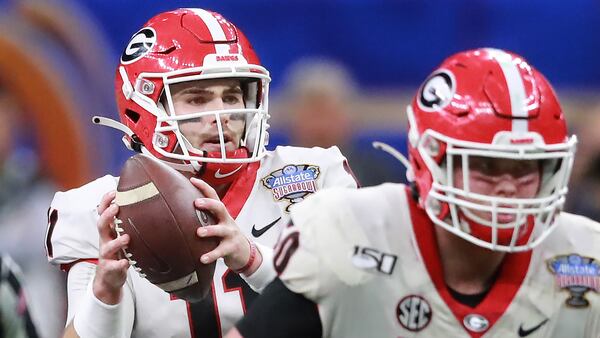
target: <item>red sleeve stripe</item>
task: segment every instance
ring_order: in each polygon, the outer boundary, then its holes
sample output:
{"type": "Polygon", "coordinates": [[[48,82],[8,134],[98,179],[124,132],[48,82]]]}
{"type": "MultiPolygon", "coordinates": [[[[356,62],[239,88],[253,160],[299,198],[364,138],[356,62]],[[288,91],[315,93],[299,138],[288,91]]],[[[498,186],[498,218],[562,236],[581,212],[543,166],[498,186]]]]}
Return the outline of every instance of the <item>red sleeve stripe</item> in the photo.
{"type": "Polygon", "coordinates": [[[96,258],[88,258],[86,259],[80,259],[70,263],[60,265],[60,269],[65,272],[67,272],[76,264],[82,262],[86,262],[98,265],[98,259],[96,258]]]}

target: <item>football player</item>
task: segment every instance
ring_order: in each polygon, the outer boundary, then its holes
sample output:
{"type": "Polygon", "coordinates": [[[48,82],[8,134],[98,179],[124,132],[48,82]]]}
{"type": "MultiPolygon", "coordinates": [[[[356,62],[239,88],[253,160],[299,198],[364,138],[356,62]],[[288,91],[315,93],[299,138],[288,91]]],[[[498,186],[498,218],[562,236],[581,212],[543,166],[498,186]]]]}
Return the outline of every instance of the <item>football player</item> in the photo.
{"type": "Polygon", "coordinates": [[[564,116],[554,91],[543,75],[518,55],[496,49],[478,49],[458,53],[445,60],[425,81],[408,107],[409,137],[409,162],[391,149],[407,166],[411,186],[389,184],[353,191],[337,188],[317,194],[292,209],[292,225],[285,229],[275,251],[274,263],[280,277],[270,285],[228,337],[345,337],[599,337],[600,330],[600,225],[590,219],[562,212],[576,144],[575,136],[568,137],[564,116]]]}
{"type": "Polygon", "coordinates": [[[27,338],[38,338],[37,330],[33,322],[29,313],[25,292],[22,286],[22,274],[20,269],[12,259],[7,255],[0,255],[0,337],[27,338]]]}
{"type": "Polygon", "coordinates": [[[74,190],[57,193],[51,205],[47,239],[49,260],[68,272],[68,314],[66,336],[97,337],[219,337],[233,326],[256,296],[276,275],[272,263],[272,250],[281,229],[289,220],[288,208],[318,190],[327,187],[356,187],[356,183],[338,149],[280,147],[267,152],[269,73],[260,63],[250,43],[238,28],[219,14],[201,9],[180,9],[156,15],[134,34],[122,55],[116,74],[116,94],[121,122],[95,116],[95,123],[116,127],[125,133],[124,142],[129,148],[161,159],[193,178],[192,182],[207,198],[196,201],[196,207],[210,212],[218,218],[218,225],[200,228],[197,236],[217,236],[221,241],[217,248],[199,258],[204,263],[217,262],[211,294],[203,301],[194,304],[174,298],[136,273],[121,253],[128,243],[128,235],[115,237],[113,220],[119,209],[113,202],[118,177],[105,176],[74,190]]]}

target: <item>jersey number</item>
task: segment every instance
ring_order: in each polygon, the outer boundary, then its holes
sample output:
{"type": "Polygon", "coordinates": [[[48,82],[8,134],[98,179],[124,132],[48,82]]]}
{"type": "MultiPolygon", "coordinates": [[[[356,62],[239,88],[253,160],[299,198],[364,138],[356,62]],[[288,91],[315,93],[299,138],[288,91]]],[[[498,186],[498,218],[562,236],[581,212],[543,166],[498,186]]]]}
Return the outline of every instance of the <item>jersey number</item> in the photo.
{"type": "Polygon", "coordinates": [[[220,307],[223,306],[226,296],[230,297],[225,300],[229,303],[227,306],[232,306],[239,307],[245,315],[247,307],[258,295],[239,275],[227,269],[222,277],[223,290],[218,290],[213,281],[210,295],[200,302],[194,303],[188,303],[190,324],[192,331],[192,337],[199,338],[222,338],[221,330],[220,307]],[[236,302],[231,300],[231,293],[237,293],[236,302]]]}

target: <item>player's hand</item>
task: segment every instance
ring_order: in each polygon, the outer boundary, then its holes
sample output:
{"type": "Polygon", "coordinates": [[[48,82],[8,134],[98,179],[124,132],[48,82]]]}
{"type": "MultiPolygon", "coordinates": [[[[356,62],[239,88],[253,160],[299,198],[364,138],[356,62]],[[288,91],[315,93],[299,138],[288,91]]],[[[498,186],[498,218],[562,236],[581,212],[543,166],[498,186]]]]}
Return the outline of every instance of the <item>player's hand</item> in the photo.
{"type": "MultiPolygon", "coordinates": [[[[211,263],[222,257],[226,265],[233,270],[238,270],[246,265],[249,261],[251,248],[249,241],[246,236],[242,233],[232,217],[230,215],[225,206],[220,200],[215,190],[208,183],[196,178],[191,179],[192,184],[200,190],[206,198],[195,199],[194,204],[197,209],[210,212],[217,219],[217,224],[208,226],[200,227],[197,231],[198,237],[220,237],[220,244],[213,250],[205,254],[201,257],[201,262],[207,264],[211,263]]],[[[248,275],[252,273],[256,268],[244,272],[248,275]]],[[[260,252],[257,252],[257,256],[260,256],[260,252]]],[[[259,257],[256,258],[259,262],[259,257]]]]}
{"type": "Polygon", "coordinates": [[[125,234],[117,238],[114,228],[114,218],[118,212],[118,206],[112,202],[116,195],[115,191],[111,191],[103,196],[98,207],[98,212],[100,216],[97,225],[99,236],[99,258],[93,283],[93,291],[95,296],[104,303],[112,305],[120,302],[122,291],[122,287],[125,283],[129,266],[129,261],[123,257],[122,250],[129,244],[129,236],[125,234]]]}

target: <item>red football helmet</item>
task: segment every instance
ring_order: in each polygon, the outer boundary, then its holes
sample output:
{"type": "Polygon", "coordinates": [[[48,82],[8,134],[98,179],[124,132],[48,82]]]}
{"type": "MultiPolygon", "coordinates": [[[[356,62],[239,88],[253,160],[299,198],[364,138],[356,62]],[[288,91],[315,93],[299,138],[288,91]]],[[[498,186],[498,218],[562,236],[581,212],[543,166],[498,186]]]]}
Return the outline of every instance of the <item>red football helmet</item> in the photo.
{"type": "Polygon", "coordinates": [[[482,247],[502,251],[521,251],[530,249],[541,242],[554,228],[554,220],[564,203],[575,150],[576,136],[568,137],[564,116],[554,91],[542,74],[531,66],[520,56],[497,49],[477,49],[456,54],[448,58],[425,80],[408,108],[410,170],[419,194],[419,202],[434,223],[459,236],[482,247]],[[469,187],[469,169],[469,160],[474,157],[540,161],[540,187],[535,198],[500,197],[475,193],[469,187]],[[454,183],[454,170],[462,170],[463,188],[454,183]],[[500,215],[511,215],[512,222],[501,222],[500,215]],[[478,217],[485,212],[491,217],[478,217]]]}
{"type": "Polygon", "coordinates": [[[119,113],[122,125],[97,119],[96,123],[107,124],[123,130],[128,134],[124,139],[126,145],[135,150],[149,153],[158,158],[166,160],[179,169],[204,173],[209,169],[217,174],[212,179],[230,180],[236,175],[219,175],[219,170],[231,173],[238,170],[246,163],[258,161],[266,154],[265,146],[268,141],[268,87],[270,80],[268,71],[261,65],[249,41],[239,29],[219,14],[201,9],[179,9],[159,14],[149,20],[131,39],[123,53],[116,74],[115,88],[119,113]],[[228,78],[239,80],[243,91],[245,109],[234,109],[206,111],[182,115],[176,115],[171,94],[171,85],[181,82],[228,78]],[[215,119],[218,132],[219,152],[208,152],[195,148],[180,131],[180,122],[195,120],[207,116],[215,119]],[[235,114],[245,119],[245,128],[238,149],[234,151],[225,151],[226,141],[221,120],[224,114],[235,114]]]}

